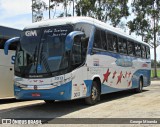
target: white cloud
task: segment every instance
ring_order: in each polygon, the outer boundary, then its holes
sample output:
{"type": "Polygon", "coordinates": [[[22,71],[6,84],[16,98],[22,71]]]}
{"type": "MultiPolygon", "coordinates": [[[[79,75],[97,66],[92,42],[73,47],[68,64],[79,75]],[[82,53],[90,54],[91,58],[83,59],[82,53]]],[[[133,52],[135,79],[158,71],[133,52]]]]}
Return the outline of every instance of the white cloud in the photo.
{"type": "Polygon", "coordinates": [[[14,1],[8,0],[1,0],[0,3],[0,7],[3,12],[3,14],[1,14],[1,18],[14,17],[14,16],[24,14],[31,13],[31,0],[12,0],[14,1]]]}

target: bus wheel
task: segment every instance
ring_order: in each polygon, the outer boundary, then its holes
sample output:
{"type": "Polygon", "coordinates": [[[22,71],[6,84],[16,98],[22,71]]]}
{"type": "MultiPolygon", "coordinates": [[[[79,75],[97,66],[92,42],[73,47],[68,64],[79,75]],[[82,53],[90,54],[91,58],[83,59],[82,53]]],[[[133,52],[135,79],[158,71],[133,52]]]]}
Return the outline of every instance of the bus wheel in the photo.
{"type": "Polygon", "coordinates": [[[85,103],[89,105],[93,105],[96,104],[96,103],[99,99],[100,95],[100,91],[98,87],[98,85],[96,81],[93,81],[91,89],[91,95],[89,97],[85,98],[85,103]]]}
{"type": "Polygon", "coordinates": [[[53,104],[55,101],[56,100],[44,100],[46,104],[53,104]]]}
{"type": "Polygon", "coordinates": [[[143,86],[143,81],[141,77],[140,79],[138,88],[137,88],[134,90],[138,93],[142,92],[143,86]]]}

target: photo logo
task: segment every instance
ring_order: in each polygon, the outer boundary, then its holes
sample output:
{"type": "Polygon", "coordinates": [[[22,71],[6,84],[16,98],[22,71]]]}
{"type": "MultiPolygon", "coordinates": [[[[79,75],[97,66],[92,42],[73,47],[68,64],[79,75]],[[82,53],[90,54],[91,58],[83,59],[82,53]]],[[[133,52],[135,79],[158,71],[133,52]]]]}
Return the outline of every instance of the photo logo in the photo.
{"type": "Polygon", "coordinates": [[[12,124],[11,119],[2,119],[2,124],[12,124]]]}

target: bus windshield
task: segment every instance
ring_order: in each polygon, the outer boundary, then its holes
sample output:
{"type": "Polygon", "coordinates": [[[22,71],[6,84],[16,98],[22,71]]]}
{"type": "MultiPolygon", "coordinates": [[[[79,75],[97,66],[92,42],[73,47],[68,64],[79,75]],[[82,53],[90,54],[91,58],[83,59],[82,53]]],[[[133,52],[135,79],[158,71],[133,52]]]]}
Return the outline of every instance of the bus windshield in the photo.
{"type": "Polygon", "coordinates": [[[15,72],[19,72],[18,73],[31,75],[38,74],[42,74],[47,73],[51,74],[54,72],[66,69],[68,66],[68,61],[66,56],[65,55],[65,39],[68,34],[72,31],[73,27],[71,25],[68,25],[64,26],[57,26],[49,27],[34,29],[28,29],[23,31],[21,35],[20,43],[17,49],[16,59],[15,64],[15,72]]]}

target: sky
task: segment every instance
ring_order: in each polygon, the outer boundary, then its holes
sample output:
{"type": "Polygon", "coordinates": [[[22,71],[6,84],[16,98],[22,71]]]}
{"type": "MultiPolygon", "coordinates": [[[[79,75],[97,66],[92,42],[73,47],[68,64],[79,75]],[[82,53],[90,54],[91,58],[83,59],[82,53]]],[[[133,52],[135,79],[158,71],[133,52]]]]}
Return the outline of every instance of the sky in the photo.
{"type": "MultiPolygon", "coordinates": [[[[0,25],[20,29],[22,30],[27,25],[32,23],[32,13],[31,8],[32,0],[0,0],[0,25]]],[[[160,45],[157,49],[157,58],[160,62],[160,45]]],[[[59,10],[64,10],[62,9],[64,8],[60,7],[57,9],[57,13],[61,14],[60,13],[62,12],[59,10]]],[[[44,19],[47,19],[48,17],[48,12],[45,12],[44,17],[44,19]]],[[[154,59],[153,54],[153,49],[151,49],[151,58],[154,59]]],[[[47,3],[48,3],[48,0],[43,0],[47,3]]],[[[129,19],[132,19],[132,17],[129,17],[129,19]]],[[[73,10],[71,9],[70,9],[71,12],[73,10]]],[[[72,6],[70,7],[72,8],[72,6]]],[[[134,37],[134,34],[133,35],[134,37]]]]}

